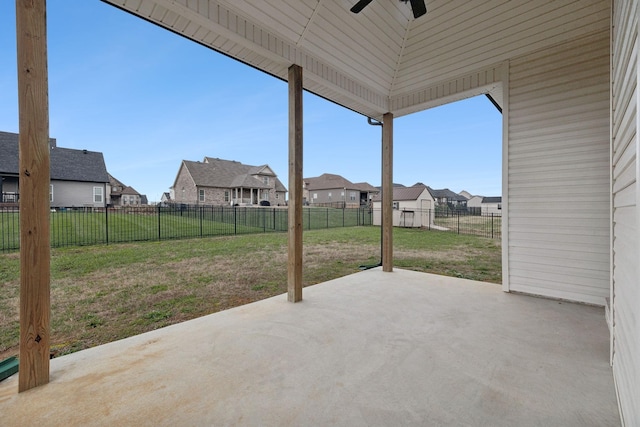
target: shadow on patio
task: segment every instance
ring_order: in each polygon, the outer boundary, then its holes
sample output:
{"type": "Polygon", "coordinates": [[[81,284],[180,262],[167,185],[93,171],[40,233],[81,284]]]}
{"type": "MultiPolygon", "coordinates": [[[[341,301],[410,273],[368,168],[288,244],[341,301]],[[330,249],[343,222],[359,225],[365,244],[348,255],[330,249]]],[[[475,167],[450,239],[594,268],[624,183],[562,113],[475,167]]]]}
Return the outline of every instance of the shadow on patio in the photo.
{"type": "Polygon", "coordinates": [[[620,425],[609,357],[609,336],[602,308],[505,293],[497,285],[401,270],[388,273],[375,269],[305,288],[303,303],[290,304],[283,295],[58,358],[51,362],[51,383],[18,395],[16,375],[0,384],[1,425],[333,425],[356,426],[364,425],[581,426],[620,425]]]}

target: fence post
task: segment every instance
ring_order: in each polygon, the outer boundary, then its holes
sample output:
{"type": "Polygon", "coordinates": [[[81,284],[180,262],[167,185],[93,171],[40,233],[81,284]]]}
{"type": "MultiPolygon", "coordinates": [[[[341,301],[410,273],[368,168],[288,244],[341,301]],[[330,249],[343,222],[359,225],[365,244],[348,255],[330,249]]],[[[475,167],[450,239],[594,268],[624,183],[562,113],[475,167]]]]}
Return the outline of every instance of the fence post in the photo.
{"type": "Polygon", "coordinates": [[[200,227],[200,237],[203,237],[203,216],[204,206],[202,205],[199,206],[200,210],[200,219],[199,223],[200,227]]]}
{"type": "Polygon", "coordinates": [[[457,212],[457,233],[460,234],[460,214],[461,213],[457,212]]]}
{"type": "Polygon", "coordinates": [[[342,225],[344,229],[345,226],[345,208],[343,205],[342,214],[342,225]]]}
{"type": "Polygon", "coordinates": [[[491,237],[493,240],[494,236],[494,228],[493,213],[491,213],[491,237]]]}
{"type": "Polygon", "coordinates": [[[159,203],[157,206],[158,225],[158,240],[161,240],[161,207],[159,203]]]}
{"type": "Polygon", "coordinates": [[[326,209],[326,227],[328,230],[329,226],[329,211],[330,210],[326,209]]]}
{"type": "Polygon", "coordinates": [[[108,208],[109,207],[105,206],[105,241],[108,246],[109,242],[109,236],[108,217],[108,208]]]}
{"type": "Polygon", "coordinates": [[[237,234],[237,210],[235,204],[234,205],[233,209],[234,223],[234,234],[237,234]]]}
{"type": "Polygon", "coordinates": [[[274,206],[273,211],[273,228],[275,232],[276,229],[276,209],[274,206]]]}
{"type": "Polygon", "coordinates": [[[266,232],[266,209],[263,209],[263,219],[262,217],[263,223],[263,232],[266,232]]]}

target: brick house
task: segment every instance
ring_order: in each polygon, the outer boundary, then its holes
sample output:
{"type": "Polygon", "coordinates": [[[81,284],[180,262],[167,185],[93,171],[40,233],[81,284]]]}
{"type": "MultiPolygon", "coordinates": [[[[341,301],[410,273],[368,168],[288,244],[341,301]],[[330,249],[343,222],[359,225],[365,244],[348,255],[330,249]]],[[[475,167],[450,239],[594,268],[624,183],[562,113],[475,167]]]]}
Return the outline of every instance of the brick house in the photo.
{"type": "Polygon", "coordinates": [[[271,168],[267,165],[256,166],[246,165],[236,161],[225,160],[217,158],[205,157],[202,162],[183,160],[171,190],[170,200],[174,203],[209,205],[242,205],[246,206],[257,205],[263,201],[275,206],[286,206],[286,189],[271,168]]]}
{"type": "Polygon", "coordinates": [[[143,201],[144,196],[142,195],[133,188],[124,184],[108,173],[110,190],[109,194],[108,203],[111,206],[138,206],[144,204],[143,201]]]}

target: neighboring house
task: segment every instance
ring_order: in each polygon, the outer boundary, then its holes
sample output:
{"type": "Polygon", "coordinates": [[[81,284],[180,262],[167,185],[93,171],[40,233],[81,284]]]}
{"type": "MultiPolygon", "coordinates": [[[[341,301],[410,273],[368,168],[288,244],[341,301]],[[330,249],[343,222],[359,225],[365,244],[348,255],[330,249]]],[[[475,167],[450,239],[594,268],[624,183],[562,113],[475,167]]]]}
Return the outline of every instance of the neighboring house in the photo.
{"type": "Polygon", "coordinates": [[[109,206],[134,206],[147,205],[146,196],[140,194],[132,187],[126,185],[109,174],[109,183],[110,189],[108,203],[109,206]]]}
{"type": "Polygon", "coordinates": [[[169,192],[164,192],[161,197],[161,198],[160,202],[162,206],[166,206],[172,203],[171,193],[169,192]]]}
{"type": "Polygon", "coordinates": [[[366,182],[355,184],[340,175],[325,173],[318,177],[306,178],[303,179],[303,202],[312,206],[334,206],[357,207],[369,204],[374,195],[378,193],[377,189],[366,182]]]}
{"type": "MultiPolygon", "coordinates": [[[[51,138],[50,143],[50,204],[52,208],[65,207],[102,207],[106,206],[109,179],[102,153],[85,150],[80,150],[57,147],[56,139],[51,138]]],[[[18,133],[0,132],[0,191],[2,203],[17,203],[19,199],[19,148],[18,133]]]]}
{"type": "Polygon", "coordinates": [[[428,187],[430,193],[434,199],[437,206],[447,206],[453,210],[464,209],[467,205],[467,198],[448,189],[448,188],[436,190],[432,189],[428,187]]]}
{"type": "Polygon", "coordinates": [[[360,204],[362,205],[366,204],[369,205],[372,203],[372,199],[381,191],[367,182],[362,182],[360,183],[354,183],[354,187],[360,191],[360,204]],[[366,192],[366,203],[364,196],[366,192]]]}
{"type": "Polygon", "coordinates": [[[470,214],[475,215],[482,215],[482,201],[485,196],[477,195],[472,195],[469,193],[464,191],[459,194],[467,198],[467,209],[470,214]]]}
{"type": "MultiPolygon", "coordinates": [[[[430,192],[428,187],[423,184],[410,187],[393,187],[393,225],[397,227],[427,227],[433,223],[434,208],[435,202],[430,192]]],[[[381,193],[373,197],[373,225],[381,225],[382,197],[381,193]]]]}
{"type": "Polygon", "coordinates": [[[210,205],[257,205],[261,202],[267,202],[271,205],[282,206],[286,205],[286,189],[272,169],[268,165],[256,166],[246,165],[236,161],[225,160],[217,158],[205,157],[202,162],[183,160],[172,187],[171,203],[210,205]]]}
{"type": "Polygon", "coordinates": [[[482,215],[500,214],[501,216],[502,210],[502,199],[501,195],[496,197],[483,197],[481,205],[481,209],[482,215]]]}
{"type": "Polygon", "coordinates": [[[462,191],[458,193],[460,195],[464,197],[468,200],[474,197],[474,195],[473,195],[467,191],[466,190],[462,190],[462,191]]]}

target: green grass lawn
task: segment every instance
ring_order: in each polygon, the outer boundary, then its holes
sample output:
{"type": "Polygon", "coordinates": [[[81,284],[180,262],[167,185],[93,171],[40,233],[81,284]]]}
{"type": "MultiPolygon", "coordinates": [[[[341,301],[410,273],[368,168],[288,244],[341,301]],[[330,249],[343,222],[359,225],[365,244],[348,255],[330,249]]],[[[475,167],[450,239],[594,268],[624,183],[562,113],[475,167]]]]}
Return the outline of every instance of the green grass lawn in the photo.
{"type": "MultiPolygon", "coordinates": [[[[52,249],[51,270],[51,301],[52,351],[58,355],[65,354],[286,292],[287,236],[282,232],[220,237],[52,249]]],[[[497,283],[501,283],[501,251],[499,241],[444,232],[395,228],[394,233],[395,267],[497,283]]],[[[378,263],[380,259],[380,227],[349,227],[305,231],[303,281],[307,286],[360,271],[358,266],[378,263]]],[[[0,254],[0,360],[18,353],[19,253],[0,254]]]]}

